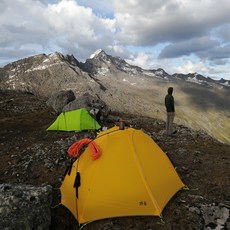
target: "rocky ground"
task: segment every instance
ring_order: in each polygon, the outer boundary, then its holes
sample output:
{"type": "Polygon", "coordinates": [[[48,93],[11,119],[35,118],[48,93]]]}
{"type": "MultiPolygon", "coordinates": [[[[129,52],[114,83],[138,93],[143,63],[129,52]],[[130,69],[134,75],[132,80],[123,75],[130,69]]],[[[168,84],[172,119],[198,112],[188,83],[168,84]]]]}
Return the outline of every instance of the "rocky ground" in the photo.
{"type": "MultiPolygon", "coordinates": [[[[83,228],[88,230],[99,229],[125,229],[129,230],[133,229],[142,230],[160,229],[164,230],[187,229],[230,229],[229,207],[230,205],[230,146],[218,142],[202,132],[193,131],[183,126],[175,126],[177,132],[174,137],[166,137],[164,133],[165,122],[145,117],[135,117],[131,115],[123,114],[112,114],[126,120],[127,125],[138,129],[140,128],[154,139],[157,144],[161,147],[171,160],[183,182],[187,185],[186,189],[181,190],[172,198],[163,211],[163,219],[156,217],[126,217],[101,220],[93,222],[83,228]]],[[[31,94],[21,93],[12,91],[10,92],[0,92],[0,183],[33,185],[37,187],[51,185],[52,187],[52,200],[50,201],[51,219],[51,224],[49,229],[69,229],[79,229],[78,224],[69,211],[61,205],[57,205],[60,203],[60,194],[58,189],[61,183],[63,175],[69,162],[66,152],[68,148],[72,143],[85,137],[94,138],[96,134],[94,131],[77,133],[73,132],[47,132],[46,129],[54,120],[56,116],[53,110],[46,106],[44,99],[39,99],[31,94]]],[[[109,127],[115,124],[107,121],[104,125],[109,127]]],[[[0,210],[0,215],[4,214],[0,210]]]]}

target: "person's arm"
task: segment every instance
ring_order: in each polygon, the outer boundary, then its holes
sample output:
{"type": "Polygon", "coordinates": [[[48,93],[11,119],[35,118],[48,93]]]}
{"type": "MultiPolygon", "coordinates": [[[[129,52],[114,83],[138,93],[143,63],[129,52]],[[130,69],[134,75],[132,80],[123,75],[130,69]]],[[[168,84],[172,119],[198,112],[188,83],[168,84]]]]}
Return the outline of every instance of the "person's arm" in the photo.
{"type": "Polygon", "coordinates": [[[173,112],[175,112],[174,99],[174,97],[172,95],[171,102],[171,107],[173,112]]]}

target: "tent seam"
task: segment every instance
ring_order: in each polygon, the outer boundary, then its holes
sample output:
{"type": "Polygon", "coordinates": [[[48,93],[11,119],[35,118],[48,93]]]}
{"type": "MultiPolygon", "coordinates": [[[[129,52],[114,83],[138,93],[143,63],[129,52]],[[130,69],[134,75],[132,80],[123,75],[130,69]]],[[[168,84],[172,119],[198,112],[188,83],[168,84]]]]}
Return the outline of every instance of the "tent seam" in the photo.
{"type": "Polygon", "coordinates": [[[131,144],[134,154],[135,157],[134,157],[141,175],[142,180],[146,188],[151,200],[152,200],[153,204],[154,205],[156,206],[160,214],[162,211],[160,207],[159,207],[158,203],[154,197],[150,189],[150,187],[143,175],[144,175],[141,163],[140,164],[140,160],[137,154],[137,151],[136,151],[133,139],[134,134],[135,130],[133,130],[132,135],[132,140],[131,138],[132,146],[131,144]]]}

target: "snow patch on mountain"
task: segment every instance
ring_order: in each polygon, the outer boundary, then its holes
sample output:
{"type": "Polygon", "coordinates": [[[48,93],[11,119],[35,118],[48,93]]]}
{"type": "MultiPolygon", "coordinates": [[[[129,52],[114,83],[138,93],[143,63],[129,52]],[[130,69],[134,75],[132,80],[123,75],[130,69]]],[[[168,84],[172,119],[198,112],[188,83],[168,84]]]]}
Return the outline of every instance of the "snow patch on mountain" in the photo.
{"type": "Polygon", "coordinates": [[[130,82],[125,78],[122,79],[123,82],[127,82],[128,83],[132,86],[136,85],[138,83],[132,82],[130,82]]]}
{"type": "Polygon", "coordinates": [[[25,73],[31,72],[39,70],[44,70],[50,68],[50,67],[58,65],[62,63],[61,61],[59,62],[58,62],[51,64],[43,64],[36,67],[31,68],[25,71],[25,73]]]}
{"type": "Polygon", "coordinates": [[[154,73],[159,76],[164,76],[164,71],[162,70],[158,70],[154,73]]]}
{"type": "Polygon", "coordinates": [[[134,75],[138,74],[138,73],[137,69],[131,67],[126,65],[127,66],[123,66],[121,69],[124,71],[129,73],[130,74],[134,74],[134,75]]]}
{"type": "Polygon", "coordinates": [[[146,70],[144,70],[143,73],[144,74],[151,77],[156,77],[158,76],[154,73],[150,71],[146,70]]]}
{"type": "Polygon", "coordinates": [[[102,68],[99,68],[97,73],[102,75],[105,76],[107,72],[108,74],[109,70],[109,69],[104,67],[100,67],[102,68]]]}
{"type": "Polygon", "coordinates": [[[102,51],[103,53],[103,50],[101,49],[96,50],[92,55],[91,53],[90,59],[96,58],[102,51]]]}
{"type": "Polygon", "coordinates": [[[222,85],[226,86],[230,86],[230,85],[229,81],[224,82],[226,83],[219,83],[222,85]]]}
{"type": "Polygon", "coordinates": [[[188,77],[187,80],[189,82],[191,82],[199,84],[203,84],[205,82],[202,80],[197,79],[196,75],[195,77],[191,78],[193,77],[188,77]]]}

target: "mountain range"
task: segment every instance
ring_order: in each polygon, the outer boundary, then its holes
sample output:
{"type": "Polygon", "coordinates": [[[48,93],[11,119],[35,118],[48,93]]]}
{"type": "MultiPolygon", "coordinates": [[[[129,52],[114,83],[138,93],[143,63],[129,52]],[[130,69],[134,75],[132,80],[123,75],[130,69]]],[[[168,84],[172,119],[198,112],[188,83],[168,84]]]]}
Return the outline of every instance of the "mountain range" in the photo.
{"type": "Polygon", "coordinates": [[[164,98],[167,92],[168,87],[172,86],[174,89],[174,94],[176,110],[175,123],[184,125],[195,130],[202,130],[222,142],[230,144],[230,102],[229,98],[230,92],[230,81],[225,79],[213,80],[212,78],[203,76],[197,73],[181,74],[176,73],[171,75],[161,68],[157,69],[145,69],[129,64],[123,59],[106,54],[103,50],[98,50],[93,54],[84,63],[80,62],[72,55],[62,55],[61,53],[41,54],[22,59],[8,64],[0,69],[0,90],[16,90],[25,91],[33,94],[39,97],[44,97],[48,98],[54,94],[62,90],[72,90],[77,98],[87,92],[92,95],[97,97],[104,101],[112,111],[132,114],[138,116],[145,116],[165,120],[164,98]]]}

